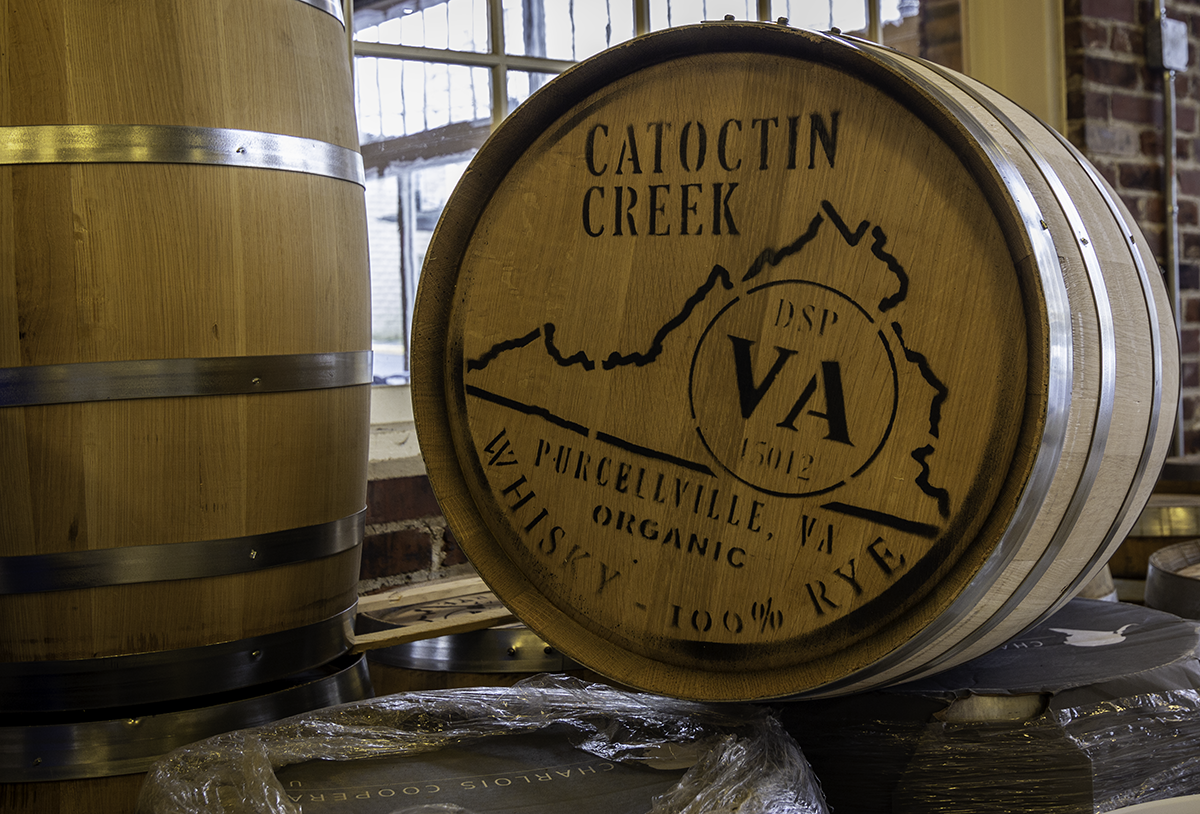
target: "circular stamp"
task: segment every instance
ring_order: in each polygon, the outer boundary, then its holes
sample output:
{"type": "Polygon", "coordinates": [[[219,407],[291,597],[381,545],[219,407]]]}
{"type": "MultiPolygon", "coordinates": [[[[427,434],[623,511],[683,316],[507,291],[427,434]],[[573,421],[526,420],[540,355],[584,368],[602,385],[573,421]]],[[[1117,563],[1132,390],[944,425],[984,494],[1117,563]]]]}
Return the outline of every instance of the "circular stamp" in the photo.
{"type": "Polygon", "coordinates": [[[888,339],[867,311],[845,294],[823,285],[802,280],[778,280],[755,287],[723,308],[707,326],[693,357],[689,382],[689,401],[703,445],[730,475],[761,492],[780,497],[799,497],[830,492],[866,470],[885,444],[896,416],[898,392],[896,364],[888,339]]]}

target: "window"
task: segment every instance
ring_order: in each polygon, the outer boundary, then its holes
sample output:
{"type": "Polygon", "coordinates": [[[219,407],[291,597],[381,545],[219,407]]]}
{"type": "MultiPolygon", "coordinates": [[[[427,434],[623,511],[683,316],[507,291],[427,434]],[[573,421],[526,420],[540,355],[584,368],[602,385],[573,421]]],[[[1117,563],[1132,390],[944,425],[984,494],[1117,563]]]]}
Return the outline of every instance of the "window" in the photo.
{"type": "Polygon", "coordinates": [[[859,32],[890,44],[903,38],[904,22],[917,13],[918,0],[354,0],[352,16],[358,120],[367,180],[366,196],[372,289],[374,372],[376,384],[400,384],[408,381],[407,344],[417,283],[427,247],[450,192],[494,124],[558,73],[578,61],[644,32],[713,19],[776,20],[784,16],[792,26],[859,32]]]}

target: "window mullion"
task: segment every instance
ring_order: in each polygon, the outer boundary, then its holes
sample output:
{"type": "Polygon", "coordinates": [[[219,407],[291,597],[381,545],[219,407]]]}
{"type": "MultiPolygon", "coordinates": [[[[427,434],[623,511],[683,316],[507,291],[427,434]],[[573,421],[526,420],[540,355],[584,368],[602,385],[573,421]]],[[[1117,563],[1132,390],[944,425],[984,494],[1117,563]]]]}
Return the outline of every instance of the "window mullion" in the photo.
{"type": "Polygon", "coordinates": [[[355,52],[354,43],[354,27],[353,23],[354,5],[353,0],[342,0],[343,10],[343,18],[345,22],[345,29],[348,47],[348,54],[350,65],[351,86],[353,87],[355,66],[354,61],[355,52]]]}
{"type": "Polygon", "coordinates": [[[868,39],[876,43],[882,44],[883,40],[882,29],[882,19],[881,4],[882,0],[867,0],[868,35],[868,39]]]}
{"type": "Polygon", "coordinates": [[[502,63],[509,69],[524,70],[548,73],[560,73],[575,65],[574,61],[514,55],[498,56],[494,54],[438,49],[382,43],[355,42],[355,56],[398,59],[491,68],[502,63]]]}
{"type": "Polygon", "coordinates": [[[490,29],[490,53],[496,60],[491,69],[492,125],[496,127],[507,114],[508,101],[507,86],[507,69],[502,0],[488,0],[488,13],[490,29]]]}
{"type": "Polygon", "coordinates": [[[650,29],[650,23],[649,0],[633,0],[635,23],[635,35],[640,36],[649,33],[650,29]]]}

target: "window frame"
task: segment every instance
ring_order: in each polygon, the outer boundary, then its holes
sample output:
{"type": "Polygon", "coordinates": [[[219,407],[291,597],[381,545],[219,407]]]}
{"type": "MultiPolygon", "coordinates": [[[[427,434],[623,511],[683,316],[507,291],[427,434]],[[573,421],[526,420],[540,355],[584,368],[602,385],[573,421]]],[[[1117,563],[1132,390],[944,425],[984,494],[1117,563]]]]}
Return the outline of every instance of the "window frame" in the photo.
{"type": "MultiPolygon", "coordinates": [[[[509,113],[508,72],[514,70],[558,75],[574,65],[577,61],[506,53],[503,7],[503,0],[486,0],[489,29],[489,50],[481,52],[356,41],[354,34],[354,0],[342,0],[352,77],[357,56],[405,60],[486,68],[489,72],[491,103],[491,128],[495,128],[509,113]]],[[[384,424],[412,422],[412,411],[408,383],[372,385],[371,424],[384,424]]],[[[627,0],[633,5],[634,37],[641,36],[651,32],[650,0],[627,0]]],[[[881,0],[864,0],[867,12],[867,38],[882,41],[881,0]]],[[[755,0],[758,22],[771,22],[771,0],[755,0]]]]}
{"type": "MultiPolygon", "coordinates": [[[[380,43],[360,42],[354,39],[353,14],[353,0],[343,0],[352,60],[357,56],[401,59],[488,68],[491,74],[492,120],[493,127],[508,115],[507,74],[510,69],[540,73],[559,74],[574,65],[577,61],[511,54],[506,54],[503,13],[503,0],[486,0],[489,20],[489,49],[485,52],[474,52],[380,43]]],[[[650,33],[650,0],[628,0],[634,7],[635,37],[650,33]]],[[[869,35],[873,37],[880,28],[879,0],[868,2],[869,35]]],[[[770,21],[770,0],[756,0],[758,21],[770,21]]]]}

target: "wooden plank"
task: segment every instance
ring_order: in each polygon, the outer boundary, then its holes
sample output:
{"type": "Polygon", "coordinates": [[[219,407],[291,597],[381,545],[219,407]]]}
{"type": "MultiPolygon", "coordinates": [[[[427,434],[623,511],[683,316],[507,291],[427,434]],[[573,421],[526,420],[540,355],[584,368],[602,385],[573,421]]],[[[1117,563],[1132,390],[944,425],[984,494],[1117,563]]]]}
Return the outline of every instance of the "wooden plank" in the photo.
{"type": "Polygon", "coordinates": [[[350,637],[350,653],[356,653],[442,636],[484,629],[498,625],[517,621],[516,617],[504,607],[483,610],[476,614],[445,619],[431,620],[389,630],[354,635],[350,637]]]}
{"type": "Polygon", "coordinates": [[[421,602],[432,602],[450,597],[465,596],[488,591],[486,583],[479,576],[467,576],[402,586],[385,592],[360,597],[358,604],[358,613],[362,615],[421,602]]]}

